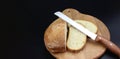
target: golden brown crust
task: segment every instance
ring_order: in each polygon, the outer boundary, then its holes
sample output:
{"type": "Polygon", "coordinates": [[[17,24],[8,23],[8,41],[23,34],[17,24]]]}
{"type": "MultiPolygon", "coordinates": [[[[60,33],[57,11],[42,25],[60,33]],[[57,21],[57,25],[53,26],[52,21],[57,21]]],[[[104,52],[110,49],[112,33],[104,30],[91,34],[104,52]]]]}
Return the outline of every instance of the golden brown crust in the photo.
{"type": "Polygon", "coordinates": [[[67,27],[66,22],[65,22],[60,19],[55,20],[47,29],[46,29],[44,37],[44,41],[46,46],[49,51],[54,52],[65,52],[66,50],[66,39],[67,31],[67,27]]]}

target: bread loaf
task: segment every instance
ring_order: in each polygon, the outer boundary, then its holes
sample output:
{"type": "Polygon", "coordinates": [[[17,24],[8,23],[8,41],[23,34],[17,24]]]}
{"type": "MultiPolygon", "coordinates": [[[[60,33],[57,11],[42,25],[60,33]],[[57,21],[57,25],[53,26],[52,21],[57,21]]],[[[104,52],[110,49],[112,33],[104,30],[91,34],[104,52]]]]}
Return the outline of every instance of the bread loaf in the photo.
{"type": "Polygon", "coordinates": [[[58,19],[56,20],[51,24],[50,25],[46,30],[44,35],[44,39],[45,45],[49,51],[54,52],[65,52],[66,50],[66,44],[67,30],[67,26],[66,22],[62,21],[64,20],[58,19]]]}

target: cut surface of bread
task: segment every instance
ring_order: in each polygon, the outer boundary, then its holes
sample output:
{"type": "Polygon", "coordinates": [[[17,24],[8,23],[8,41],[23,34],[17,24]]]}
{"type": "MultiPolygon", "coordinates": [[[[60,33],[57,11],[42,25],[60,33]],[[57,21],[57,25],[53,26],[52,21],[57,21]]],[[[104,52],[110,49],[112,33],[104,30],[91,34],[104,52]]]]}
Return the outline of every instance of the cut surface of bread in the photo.
{"type": "Polygon", "coordinates": [[[85,35],[81,32],[74,28],[75,27],[70,26],[69,29],[69,34],[67,42],[67,48],[70,50],[79,50],[85,45],[86,41],[86,35],[85,35]]]}
{"type": "Polygon", "coordinates": [[[66,50],[66,44],[67,30],[67,26],[66,22],[62,21],[64,20],[58,19],[54,21],[46,30],[44,35],[44,39],[45,45],[48,50],[52,52],[65,52],[66,50]]]}
{"type": "MultiPolygon", "coordinates": [[[[82,49],[86,43],[87,39],[87,36],[78,30],[73,27],[69,25],[68,24],[69,28],[69,31],[67,43],[67,47],[68,49],[73,51],[82,49]]],[[[94,33],[98,32],[97,31],[97,26],[91,22],[83,20],[75,20],[76,22],[82,25],[89,30],[94,33]]]]}

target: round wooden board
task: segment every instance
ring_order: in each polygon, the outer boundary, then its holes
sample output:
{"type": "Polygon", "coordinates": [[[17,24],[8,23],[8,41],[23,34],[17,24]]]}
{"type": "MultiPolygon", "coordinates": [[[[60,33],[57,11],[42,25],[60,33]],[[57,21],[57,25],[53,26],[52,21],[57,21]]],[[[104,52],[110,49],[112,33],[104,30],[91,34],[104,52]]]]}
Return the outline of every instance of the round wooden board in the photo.
{"type": "MultiPolygon", "coordinates": [[[[92,41],[89,37],[87,41],[87,42],[83,49],[79,51],[75,52],[72,52],[68,50],[66,52],[62,53],[53,53],[49,51],[56,59],[97,59],[98,58],[105,52],[106,48],[107,47],[105,47],[101,44],[98,42],[96,42],[92,41]]],[[[69,8],[71,9],[66,9],[62,12],[65,14],[69,17],[73,19],[74,20],[86,20],[91,22],[97,25],[98,29],[97,34],[98,34],[108,39],[109,41],[110,39],[110,34],[108,29],[104,23],[98,19],[94,17],[89,15],[83,14],[74,9],[69,8]]]]}

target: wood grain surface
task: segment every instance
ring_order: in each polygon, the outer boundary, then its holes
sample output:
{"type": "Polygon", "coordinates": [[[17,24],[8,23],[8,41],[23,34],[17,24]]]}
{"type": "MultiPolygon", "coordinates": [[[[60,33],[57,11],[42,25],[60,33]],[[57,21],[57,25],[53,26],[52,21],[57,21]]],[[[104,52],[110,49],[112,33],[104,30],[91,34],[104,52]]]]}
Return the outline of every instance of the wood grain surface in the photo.
{"type": "MultiPolygon", "coordinates": [[[[50,50],[49,52],[57,59],[98,59],[103,53],[104,55],[104,53],[106,49],[106,47],[105,47],[101,44],[97,42],[93,41],[88,37],[87,40],[88,38],[86,45],[84,46],[82,50],[76,52],[72,52],[68,50],[66,52],[60,53],[52,53],[50,50]]],[[[71,8],[67,9],[66,8],[63,12],[63,13],[74,20],[86,20],[91,22],[97,25],[98,29],[97,34],[98,34],[108,39],[109,41],[110,39],[110,34],[108,29],[104,23],[95,17],[85,14],[83,14],[76,10],[71,8]]]]}

